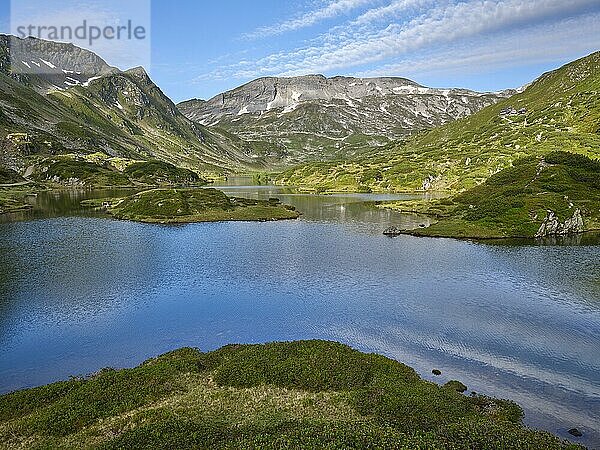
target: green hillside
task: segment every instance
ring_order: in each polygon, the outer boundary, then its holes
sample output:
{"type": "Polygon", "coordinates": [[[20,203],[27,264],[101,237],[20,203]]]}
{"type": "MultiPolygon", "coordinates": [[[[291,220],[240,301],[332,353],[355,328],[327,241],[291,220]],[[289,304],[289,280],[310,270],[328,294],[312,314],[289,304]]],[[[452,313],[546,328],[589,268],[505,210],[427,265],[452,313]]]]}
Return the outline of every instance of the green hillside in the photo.
{"type": "Polygon", "coordinates": [[[529,157],[516,161],[513,167],[505,169],[489,178],[485,183],[450,198],[438,200],[405,202],[395,202],[383,206],[402,211],[419,212],[436,216],[441,220],[428,228],[415,230],[410,233],[425,236],[440,236],[482,238],[523,237],[544,237],[553,235],[570,234],[600,229],[600,161],[590,159],[584,156],[563,152],[554,152],[542,157],[529,157]]]}
{"type": "Polygon", "coordinates": [[[5,184],[10,184],[23,182],[25,181],[16,171],[6,168],[0,167],[0,185],[5,184]]]}
{"type": "Polygon", "coordinates": [[[58,185],[97,187],[146,185],[150,186],[169,185],[201,185],[207,183],[198,174],[188,169],[178,167],[168,163],[154,160],[148,161],[135,161],[122,158],[113,158],[101,153],[97,153],[84,156],[68,154],[46,158],[31,166],[32,171],[30,177],[37,182],[50,184],[50,186],[58,185]]]}
{"type": "Polygon", "coordinates": [[[144,162],[137,162],[130,165],[124,170],[124,174],[137,182],[148,184],[181,184],[200,183],[203,181],[198,174],[188,169],[180,168],[168,163],[155,160],[144,162]]]}
{"type": "Polygon", "coordinates": [[[543,155],[558,150],[574,152],[594,158],[600,157],[600,51],[542,76],[524,91],[466,118],[418,135],[404,144],[390,146],[352,161],[308,164],[288,170],[277,176],[277,182],[324,190],[347,191],[367,190],[384,191],[430,190],[456,192],[473,187],[523,157],[543,155]]]}
{"type": "Polygon", "coordinates": [[[194,349],[182,349],[147,361],[137,368],[122,370],[105,369],[87,378],[77,378],[0,397],[0,445],[4,448],[150,448],[190,449],[195,448],[292,448],[469,449],[515,448],[557,449],[569,446],[552,435],[527,429],[521,424],[522,412],[515,403],[477,395],[466,396],[457,392],[461,385],[455,382],[443,387],[423,380],[408,366],[375,354],[364,354],[340,344],[321,340],[261,345],[231,345],[210,353],[202,353],[194,349]]]}
{"type": "MultiPolygon", "coordinates": [[[[10,58],[10,50],[25,40],[0,34],[0,166],[23,172],[37,158],[70,153],[82,155],[101,152],[116,156],[139,160],[155,159],[199,171],[221,172],[265,168],[265,161],[241,140],[222,136],[218,130],[213,131],[187,119],[170,99],[153,82],[143,68],[136,68],[125,71],[107,67],[97,72],[92,71],[84,82],[63,84],[56,80],[65,74],[57,67],[54,75],[30,73],[10,58]]],[[[42,57],[49,62],[59,54],[64,53],[64,59],[55,60],[56,66],[69,61],[68,52],[78,52],[68,64],[81,64],[99,57],[90,52],[65,44],[36,40],[43,52],[46,46],[49,54],[42,57]]],[[[73,77],[76,72],[68,71],[73,77]]]]}

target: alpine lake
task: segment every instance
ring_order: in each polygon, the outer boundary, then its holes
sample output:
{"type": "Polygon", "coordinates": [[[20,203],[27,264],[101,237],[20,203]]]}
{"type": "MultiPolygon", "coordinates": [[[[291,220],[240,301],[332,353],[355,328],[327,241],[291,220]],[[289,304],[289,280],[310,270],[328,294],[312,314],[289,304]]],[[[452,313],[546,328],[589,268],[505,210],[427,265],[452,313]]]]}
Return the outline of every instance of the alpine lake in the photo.
{"type": "Polygon", "coordinates": [[[277,186],[252,186],[249,178],[233,178],[217,187],[230,196],[264,199],[276,197],[303,213],[299,220],[268,222],[224,222],[177,225],[157,225],[114,220],[102,212],[80,206],[81,200],[126,195],[131,191],[48,191],[30,199],[34,209],[0,218],[0,393],[40,385],[109,367],[133,367],[149,357],[185,346],[213,350],[227,344],[314,339],[337,340],[363,351],[381,353],[414,367],[422,377],[440,383],[460,379],[473,392],[514,400],[525,409],[525,423],[591,447],[600,447],[600,236],[587,235],[555,242],[539,241],[501,241],[479,242],[406,236],[388,238],[382,232],[391,225],[407,228],[426,225],[429,219],[378,208],[377,201],[419,198],[414,195],[347,194],[313,195],[277,186]],[[584,435],[578,440],[566,432],[576,426],[584,435]],[[443,374],[434,377],[431,369],[439,369],[443,374]]]}

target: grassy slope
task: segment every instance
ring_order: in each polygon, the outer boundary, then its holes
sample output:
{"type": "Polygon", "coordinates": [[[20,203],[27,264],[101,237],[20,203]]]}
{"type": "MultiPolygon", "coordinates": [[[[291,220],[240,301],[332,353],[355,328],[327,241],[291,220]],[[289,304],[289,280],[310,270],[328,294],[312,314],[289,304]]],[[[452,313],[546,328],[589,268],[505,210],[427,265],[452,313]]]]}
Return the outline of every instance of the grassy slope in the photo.
{"type": "Polygon", "coordinates": [[[572,217],[576,208],[581,210],[586,230],[600,230],[600,162],[583,156],[564,152],[554,152],[541,158],[529,157],[515,162],[513,167],[506,169],[492,176],[483,184],[448,199],[435,200],[427,202],[397,202],[385,205],[394,209],[430,214],[440,216],[442,220],[428,228],[414,231],[417,235],[482,238],[501,237],[533,237],[539,229],[549,210],[555,212],[561,223],[572,217]]]}
{"type": "Polygon", "coordinates": [[[135,181],[147,184],[180,184],[199,183],[203,181],[196,173],[188,169],[177,167],[171,164],[155,160],[151,161],[134,163],[128,166],[124,171],[125,174],[135,181]]]}
{"type": "Polygon", "coordinates": [[[89,186],[127,186],[132,184],[131,180],[124,174],[105,166],[93,163],[88,161],[66,156],[48,158],[41,163],[34,174],[34,178],[41,182],[52,182],[60,184],[82,185],[89,186]]]}
{"type": "Polygon", "coordinates": [[[276,199],[266,201],[236,198],[229,198],[221,191],[214,189],[165,189],[145,191],[116,202],[109,210],[116,218],[152,223],[181,223],[223,221],[257,221],[294,219],[299,216],[297,212],[282,204],[276,199]]]}
{"type": "Polygon", "coordinates": [[[113,186],[130,186],[136,184],[153,186],[164,185],[174,185],[205,184],[204,180],[196,173],[188,169],[178,167],[168,163],[154,160],[148,161],[135,161],[122,158],[111,158],[101,152],[85,156],[71,155],[54,156],[42,160],[36,165],[32,177],[41,182],[51,182],[59,184],[75,185],[83,185],[92,187],[113,186]]]}
{"type": "Polygon", "coordinates": [[[65,90],[57,90],[43,96],[29,86],[27,77],[21,77],[20,82],[0,71],[0,149],[11,156],[0,164],[18,167],[26,167],[32,154],[45,156],[69,153],[88,154],[103,150],[124,157],[140,160],[159,159],[176,165],[221,173],[225,168],[229,170],[254,168],[264,168],[261,158],[249,158],[246,149],[238,148],[237,143],[226,139],[186,119],[142,70],[133,70],[122,73],[108,75],[94,81],[87,87],[78,86],[65,90]],[[14,142],[8,137],[15,133],[26,133],[26,142],[14,142]]]}
{"type": "Polygon", "coordinates": [[[421,380],[411,368],[378,355],[360,353],[344,345],[319,340],[261,345],[228,346],[211,353],[202,353],[193,349],[182,349],[145,362],[137,368],[117,371],[106,369],[86,379],[78,378],[0,397],[0,446],[7,448],[286,448],[486,448],[562,448],[565,444],[549,434],[530,430],[521,425],[521,410],[513,403],[480,396],[466,397],[451,387],[443,387],[421,380]]]}
{"type": "Polygon", "coordinates": [[[400,191],[421,189],[425,180],[430,179],[431,189],[456,192],[475,186],[522,157],[547,154],[552,151],[565,150],[597,158],[600,156],[600,51],[542,76],[523,92],[466,118],[421,134],[401,146],[390,146],[353,161],[310,164],[291,169],[279,175],[277,180],[282,183],[341,191],[372,190],[376,191],[391,190],[400,191]],[[527,109],[527,113],[501,117],[501,111],[510,107],[527,109]]]}

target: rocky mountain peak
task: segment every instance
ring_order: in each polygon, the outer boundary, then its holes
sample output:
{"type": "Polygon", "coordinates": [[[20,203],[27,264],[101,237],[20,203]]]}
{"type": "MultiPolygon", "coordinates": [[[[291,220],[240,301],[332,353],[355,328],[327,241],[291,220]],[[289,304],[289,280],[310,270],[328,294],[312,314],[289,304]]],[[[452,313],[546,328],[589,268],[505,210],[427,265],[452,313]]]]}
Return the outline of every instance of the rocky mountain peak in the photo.
{"type": "MultiPolygon", "coordinates": [[[[360,78],[338,76],[331,78],[320,75],[306,75],[289,78],[266,77],[257,79],[237,88],[218,95],[207,101],[192,101],[184,102],[180,106],[188,117],[206,125],[218,122],[222,119],[250,114],[259,114],[274,110],[284,113],[289,113],[306,103],[314,103],[341,102],[352,108],[357,107],[355,102],[361,102],[368,98],[380,99],[378,109],[386,108],[385,102],[390,99],[414,97],[439,96],[447,99],[451,97],[462,98],[480,98],[486,95],[494,96],[494,94],[484,94],[462,89],[434,89],[425,87],[405,78],[394,77],[360,78]]],[[[496,97],[504,97],[507,95],[499,94],[496,97]]]]}
{"type": "Polygon", "coordinates": [[[139,80],[140,81],[146,82],[150,81],[150,77],[147,72],[143,67],[139,66],[126,70],[125,73],[139,80]]]}
{"type": "Polygon", "coordinates": [[[90,51],[68,43],[53,42],[31,37],[24,39],[9,35],[0,35],[0,70],[4,73],[22,81],[27,80],[32,87],[43,93],[53,89],[67,89],[74,86],[87,84],[91,79],[118,72],[116,68],[110,66],[101,57],[90,51]]]}

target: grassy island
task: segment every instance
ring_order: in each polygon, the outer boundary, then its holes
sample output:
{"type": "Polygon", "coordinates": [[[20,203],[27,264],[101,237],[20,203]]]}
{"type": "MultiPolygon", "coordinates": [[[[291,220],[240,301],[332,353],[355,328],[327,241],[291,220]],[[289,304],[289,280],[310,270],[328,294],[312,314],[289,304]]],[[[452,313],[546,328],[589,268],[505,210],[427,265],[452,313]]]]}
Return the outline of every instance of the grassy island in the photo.
{"type": "Polygon", "coordinates": [[[221,190],[201,188],[203,189],[157,189],[145,191],[122,199],[113,199],[95,200],[86,204],[96,206],[103,205],[111,215],[119,219],[150,223],[184,223],[226,221],[264,221],[294,219],[299,218],[299,213],[292,207],[281,203],[278,199],[258,200],[228,197],[221,190]]]}
{"type": "Polygon", "coordinates": [[[408,233],[423,236],[451,237],[484,239],[491,238],[521,237],[528,238],[575,234],[600,229],[600,161],[567,152],[554,152],[542,157],[530,157],[516,161],[512,167],[503,170],[492,176],[483,184],[450,198],[425,201],[395,202],[382,205],[400,211],[420,213],[437,217],[439,221],[430,227],[411,231],[390,230],[389,234],[408,233]]]}
{"type": "Polygon", "coordinates": [[[7,448],[175,448],[180,449],[203,448],[326,448],[463,449],[530,448],[540,449],[577,448],[548,433],[531,430],[521,425],[522,410],[512,402],[477,395],[467,396],[459,393],[454,386],[444,387],[423,380],[408,366],[376,354],[364,354],[338,343],[322,341],[301,341],[260,345],[230,345],[210,353],[184,348],[147,361],[137,368],[120,370],[105,369],[93,375],[0,396],[0,446],[7,448]]]}

